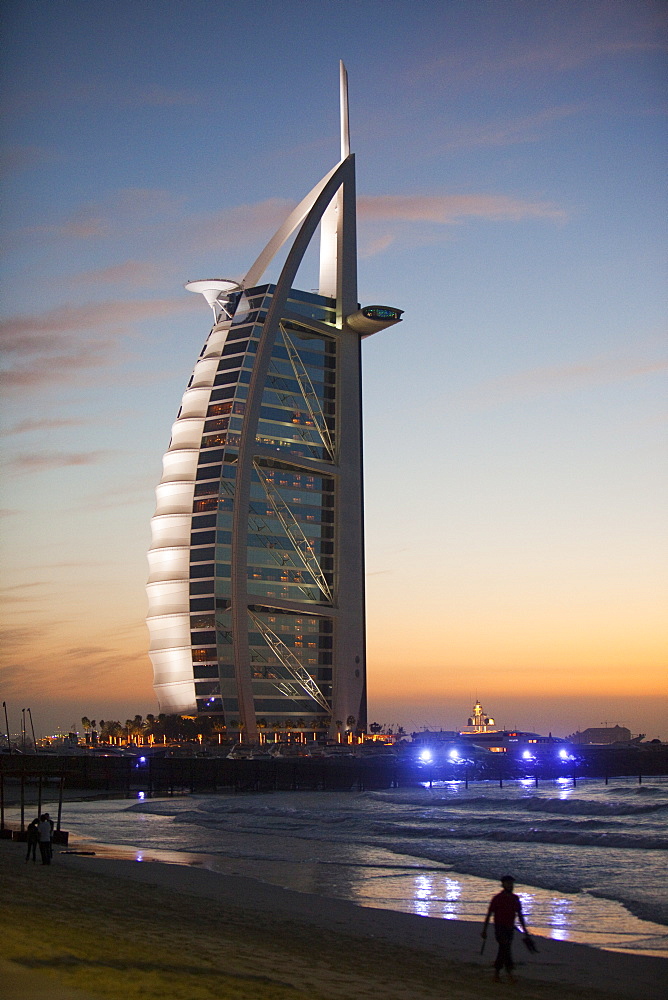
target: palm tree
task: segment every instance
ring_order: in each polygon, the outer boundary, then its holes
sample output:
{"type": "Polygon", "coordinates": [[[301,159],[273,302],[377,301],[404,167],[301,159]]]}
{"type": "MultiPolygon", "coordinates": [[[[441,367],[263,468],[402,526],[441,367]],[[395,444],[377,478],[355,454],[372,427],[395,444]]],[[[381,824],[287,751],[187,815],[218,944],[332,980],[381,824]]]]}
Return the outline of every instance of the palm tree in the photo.
{"type": "Polygon", "coordinates": [[[219,717],[218,718],[214,717],[212,721],[212,729],[213,733],[217,734],[219,745],[222,741],[222,735],[227,733],[227,728],[223,719],[219,717]]]}
{"type": "Polygon", "coordinates": [[[144,730],[147,736],[149,745],[153,744],[155,740],[155,733],[154,729],[155,723],[155,716],[148,712],[144,724],[144,730]]]}
{"type": "Polygon", "coordinates": [[[119,742],[123,734],[123,728],[118,720],[113,720],[105,723],[108,738],[113,742],[119,742]]]}
{"type": "Polygon", "coordinates": [[[144,727],[144,722],[143,717],[139,714],[137,714],[132,721],[132,729],[133,735],[137,741],[141,741],[143,745],[144,727]]]}
{"type": "Polygon", "coordinates": [[[82,726],[85,731],[85,737],[86,743],[90,743],[90,738],[91,722],[88,717],[82,717],[81,722],[82,726]]]}

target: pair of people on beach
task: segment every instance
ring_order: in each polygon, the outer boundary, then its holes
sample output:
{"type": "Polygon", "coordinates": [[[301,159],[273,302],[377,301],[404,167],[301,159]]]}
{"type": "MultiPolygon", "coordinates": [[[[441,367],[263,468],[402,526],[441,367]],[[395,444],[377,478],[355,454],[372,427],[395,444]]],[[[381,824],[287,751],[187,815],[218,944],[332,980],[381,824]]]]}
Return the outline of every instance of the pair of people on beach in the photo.
{"type": "Polygon", "coordinates": [[[489,921],[493,916],[495,936],[498,944],[498,951],[494,965],[494,981],[501,981],[500,971],[505,968],[510,980],[514,981],[513,973],[514,965],[512,954],[512,945],[516,920],[518,920],[525,935],[525,941],[531,950],[536,950],[529,937],[522,909],[520,898],[513,892],[514,886],[514,877],[507,875],[501,878],[502,891],[494,896],[490,902],[481,933],[484,942],[487,936],[487,928],[489,921]]]}
{"type": "Polygon", "coordinates": [[[32,820],[27,829],[27,851],[25,860],[28,862],[31,856],[34,863],[36,860],[36,849],[39,844],[41,860],[42,864],[50,864],[52,856],[52,836],[54,824],[47,812],[32,820]]]}

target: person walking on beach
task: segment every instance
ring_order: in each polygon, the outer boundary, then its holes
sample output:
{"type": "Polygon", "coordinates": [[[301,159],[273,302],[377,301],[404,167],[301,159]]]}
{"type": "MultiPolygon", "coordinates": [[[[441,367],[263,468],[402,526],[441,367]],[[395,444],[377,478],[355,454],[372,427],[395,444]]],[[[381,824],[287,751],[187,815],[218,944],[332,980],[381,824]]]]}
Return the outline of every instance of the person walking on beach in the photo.
{"type": "Polygon", "coordinates": [[[500,981],[500,970],[505,967],[510,980],[514,981],[513,974],[514,964],[511,951],[516,917],[526,935],[528,934],[519,897],[514,892],[514,877],[507,875],[501,878],[502,891],[491,899],[485,919],[481,936],[486,940],[488,923],[493,915],[495,935],[498,945],[498,951],[494,966],[494,981],[500,981]]]}
{"type": "Polygon", "coordinates": [[[26,863],[30,860],[31,854],[33,862],[36,862],[36,856],[37,846],[39,842],[39,838],[38,825],[40,821],[38,817],[31,821],[27,828],[26,835],[27,844],[26,863]]]}
{"type": "Polygon", "coordinates": [[[48,812],[40,815],[38,827],[39,844],[42,864],[47,865],[51,863],[52,851],[52,834],[54,823],[50,820],[48,812]]]}

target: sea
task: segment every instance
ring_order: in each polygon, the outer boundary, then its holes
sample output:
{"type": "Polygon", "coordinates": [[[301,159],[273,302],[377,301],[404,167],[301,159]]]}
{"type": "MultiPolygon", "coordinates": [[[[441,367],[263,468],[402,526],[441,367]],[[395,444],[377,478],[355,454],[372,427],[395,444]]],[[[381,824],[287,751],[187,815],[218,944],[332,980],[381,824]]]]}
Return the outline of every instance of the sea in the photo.
{"type": "Polygon", "coordinates": [[[636,779],[592,780],[572,780],[504,782],[503,788],[491,782],[450,782],[409,788],[361,792],[297,791],[196,795],[151,800],[141,791],[136,799],[67,802],[62,825],[70,831],[70,849],[89,849],[109,856],[195,865],[309,893],[446,920],[481,921],[501,876],[512,874],[529,925],[534,934],[608,949],[668,958],[668,778],[644,779],[641,785],[636,779]]]}

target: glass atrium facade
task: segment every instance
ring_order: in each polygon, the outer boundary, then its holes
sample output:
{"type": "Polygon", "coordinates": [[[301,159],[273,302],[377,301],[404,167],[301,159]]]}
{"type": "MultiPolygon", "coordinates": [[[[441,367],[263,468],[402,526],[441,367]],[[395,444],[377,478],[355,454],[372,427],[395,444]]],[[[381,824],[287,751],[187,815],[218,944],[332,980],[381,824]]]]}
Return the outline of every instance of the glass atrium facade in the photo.
{"type": "Polygon", "coordinates": [[[267,332],[264,324],[275,286],[265,285],[250,289],[233,303],[234,315],[213,327],[191,378],[173,430],[155,517],[149,598],[154,606],[149,616],[156,681],[180,684],[179,709],[221,716],[227,725],[235,728],[242,716],[239,669],[247,672],[256,723],[263,728],[327,729],[331,723],[333,664],[337,640],[337,513],[338,397],[337,357],[341,332],[336,323],[336,303],[330,298],[292,290],[272,342],[267,372],[254,377],[258,349],[267,332]],[[242,501],[238,489],[240,441],[251,407],[256,414],[252,463],[246,470],[248,498],[245,512],[234,508],[242,501]],[[245,578],[236,592],[246,606],[245,637],[236,636],[232,607],[241,562],[245,578]],[[181,525],[181,545],[174,545],[174,530],[164,545],[163,530],[176,521],[181,525]],[[193,505],[184,518],[183,501],[191,488],[193,505]],[[184,618],[187,581],[187,630],[184,618]],[[181,584],[181,602],[174,595],[181,584]]]}

